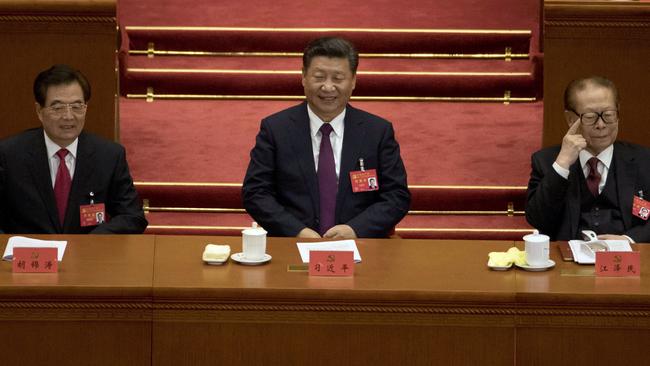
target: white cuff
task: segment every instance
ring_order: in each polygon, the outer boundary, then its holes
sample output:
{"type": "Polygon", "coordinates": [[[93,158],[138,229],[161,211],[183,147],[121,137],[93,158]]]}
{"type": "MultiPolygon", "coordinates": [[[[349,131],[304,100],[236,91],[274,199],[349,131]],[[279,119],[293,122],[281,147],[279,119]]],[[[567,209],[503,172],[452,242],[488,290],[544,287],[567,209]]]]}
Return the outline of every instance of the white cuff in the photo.
{"type": "Polygon", "coordinates": [[[627,235],[621,235],[624,236],[626,238],[627,238],[630,243],[636,243],[632,238],[627,235]]]}
{"type": "Polygon", "coordinates": [[[562,167],[556,162],[554,162],[552,166],[557,173],[565,179],[568,179],[570,172],[569,170],[562,167]]]}

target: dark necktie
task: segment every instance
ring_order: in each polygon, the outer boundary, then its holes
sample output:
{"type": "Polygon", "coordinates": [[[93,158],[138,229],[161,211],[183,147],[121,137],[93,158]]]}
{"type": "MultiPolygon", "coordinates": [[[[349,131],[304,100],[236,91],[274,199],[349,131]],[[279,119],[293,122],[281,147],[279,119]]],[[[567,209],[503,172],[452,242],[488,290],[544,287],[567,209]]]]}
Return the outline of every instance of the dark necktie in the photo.
{"type": "Polygon", "coordinates": [[[590,169],[589,173],[587,177],[587,183],[588,187],[592,194],[596,197],[599,195],[599,189],[598,189],[601,179],[601,174],[598,172],[597,167],[599,160],[595,157],[593,157],[588,160],[588,164],[590,169]]]}
{"type": "Polygon", "coordinates": [[[318,166],[319,197],[320,201],[320,230],[319,232],[321,236],[329,229],[335,225],[335,215],[337,188],[337,180],[335,168],[335,162],[332,147],[330,141],[330,134],[333,130],[329,123],[324,123],[320,129],[322,135],[319,153],[318,166]]]}
{"type": "Polygon", "coordinates": [[[59,165],[55,179],[54,192],[58,210],[60,222],[63,227],[68,201],[68,198],[71,186],[71,180],[70,173],[66,165],[65,158],[69,152],[65,149],[60,149],[56,154],[59,158],[59,165]]]}

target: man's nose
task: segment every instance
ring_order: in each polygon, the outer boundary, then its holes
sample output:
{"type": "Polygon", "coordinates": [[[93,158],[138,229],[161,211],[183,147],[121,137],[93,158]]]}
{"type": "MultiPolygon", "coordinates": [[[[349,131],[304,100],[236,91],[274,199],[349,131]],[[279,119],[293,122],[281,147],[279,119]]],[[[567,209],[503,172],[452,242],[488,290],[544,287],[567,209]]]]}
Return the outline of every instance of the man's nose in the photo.
{"type": "Polygon", "coordinates": [[[605,128],[607,126],[603,118],[603,116],[598,116],[598,118],[596,122],[595,121],[595,126],[596,128],[601,129],[605,128]]]}
{"type": "Polygon", "coordinates": [[[327,79],[328,80],[325,80],[321,87],[324,91],[333,91],[335,88],[334,84],[331,80],[327,79]]]}
{"type": "Polygon", "coordinates": [[[65,110],[63,116],[66,119],[72,119],[73,117],[72,109],[70,105],[65,105],[65,110]]]}

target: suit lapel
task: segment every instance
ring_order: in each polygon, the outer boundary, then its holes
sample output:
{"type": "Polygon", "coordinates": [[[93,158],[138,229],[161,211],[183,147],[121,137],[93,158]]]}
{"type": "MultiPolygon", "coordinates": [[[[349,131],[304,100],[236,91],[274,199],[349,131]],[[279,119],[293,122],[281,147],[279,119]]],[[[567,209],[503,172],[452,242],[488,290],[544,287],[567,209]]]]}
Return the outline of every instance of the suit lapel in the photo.
{"type": "Polygon", "coordinates": [[[292,114],[291,118],[292,128],[289,135],[291,136],[291,145],[295,155],[297,157],[302,174],[305,180],[305,183],[309,190],[310,195],[315,214],[319,213],[319,194],[318,181],[315,168],[312,147],[309,118],[307,111],[307,103],[303,102],[300,106],[297,113],[292,114]]]}
{"type": "Polygon", "coordinates": [[[347,195],[352,191],[350,185],[349,172],[358,168],[357,163],[360,157],[360,150],[364,140],[365,131],[362,127],[365,121],[357,117],[356,109],[348,105],[344,122],[345,124],[338,185],[336,212],[336,219],[340,218],[339,214],[347,195]]]}
{"type": "Polygon", "coordinates": [[[52,225],[58,232],[63,232],[59,220],[57,207],[51,180],[50,171],[49,159],[42,130],[42,128],[35,138],[30,149],[28,163],[28,168],[33,178],[35,186],[41,197],[52,225]]]}
{"type": "Polygon", "coordinates": [[[632,227],[632,216],[631,216],[634,192],[634,183],[636,180],[636,175],[637,171],[633,156],[631,154],[627,154],[623,146],[619,144],[615,144],[613,155],[614,170],[615,170],[617,182],[617,191],[620,208],[625,228],[628,229],[632,227]]]}
{"type": "Polygon", "coordinates": [[[67,229],[76,221],[75,215],[79,215],[79,206],[83,203],[84,199],[89,193],[88,182],[91,182],[91,178],[95,167],[94,159],[95,151],[94,146],[87,141],[86,135],[83,132],[79,137],[74,175],[72,182],[64,224],[64,228],[67,229]]]}
{"type": "Polygon", "coordinates": [[[576,237],[578,232],[580,216],[580,201],[581,193],[580,186],[581,178],[584,174],[581,167],[579,158],[570,168],[569,189],[567,202],[569,215],[570,228],[569,237],[576,237]]]}

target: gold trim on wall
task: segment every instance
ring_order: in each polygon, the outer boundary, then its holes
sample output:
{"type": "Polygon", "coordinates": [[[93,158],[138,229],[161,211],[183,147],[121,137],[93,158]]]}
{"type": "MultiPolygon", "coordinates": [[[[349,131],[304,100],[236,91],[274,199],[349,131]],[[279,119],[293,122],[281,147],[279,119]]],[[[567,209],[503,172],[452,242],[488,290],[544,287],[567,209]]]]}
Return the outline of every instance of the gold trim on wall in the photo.
{"type": "Polygon", "coordinates": [[[379,28],[304,28],[260,27],[202,27],[180,26],[126,26],[125,30],[172,31],[198,31],[253,32],[346,32],[365,33],[369,32],[376,33],[414,33],[451,34],[516,34],[531,35],[533,31],[529,30],[486,29],[411,29],[407,28],[401,29],[379,28]]]}
{"type": "Polygon", "coordinates": [[[0,22],[32,23],[34,22],[53,23],[116,23],[116,17],[104,16],[76,16],[42,15],[0,15],[0,22]]]}
{"type": "MultiPolygon", "coordinates": [[[[193,94],[157,94],[127,94],[126,97],[130,99],[144,99],[151,102],[156,99],[171,100],[175,99],[198,100],[303,100],[305,96],[275,95],[215,95],[193,94]]],[[[444,102],[515,102],[524,103],[537,101],[535,97],[518,97],[514,98],[496,97],[421,97],[389,96],[352,96],[350,99],[354,101],[392,101],[415,102],[446,101],[444,102]]]]}
{"type": "MultiPolygon", "coordinates": [[[[133,73],[179,73],[202,74],[267,74],[298,75],[302,74],[302,70],[273,70],[231,69],[185,69],[163,68],[128,68],[126,72],[133,73]]],[[[533,74],[529,72],[453,72],[443,71],[439,72],[435,71],[358,71],[356,75],[388,75],[411,76],[497,76],[529,77],[533,74]]]]}
{"type": "MultiPolygon", "coordinates": [[[[165,182],[143,181],[137,181],[133,183],[137,186],[148,186],[153,187],[158,186],[175,187],[173,186],[188,187],[230,187],[241,188],[243,183],[221,182],[165,182]]],[[[525,191],[528,186],[496,186],[478,185],[474,186],[470,185],[423,185],[420,184],[416,185],[408,185],[408,189],[459,189],[468,190],[472,189],[485,190],[500,190],[511,189],[525,191]]]]}
{"type": "MultiPolygon", "coordinates": [[[[359,53],[359,58],[400,58],[423,59],[502,59],[506,60],[511,59],[527,59],[531,56],[527,53],[519,54],[513,54],[507,51],[511,48],[509,46],[503,54],[496,53],[492,54],[473,54],[451,53],[359,53]]],[[[147,50],[129,50],[129,55],[147,55],[148,57],[159,56],[207,56],[230,57],[302,57],[303,52],[224,52],[202,51],[155,50],[151,48],[147,50]]]]}

